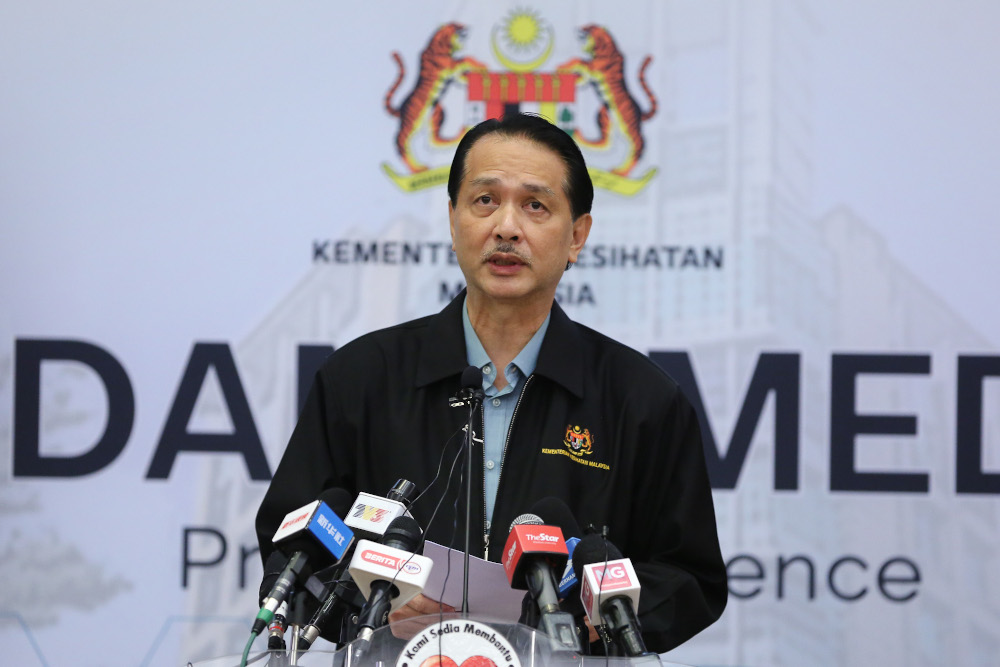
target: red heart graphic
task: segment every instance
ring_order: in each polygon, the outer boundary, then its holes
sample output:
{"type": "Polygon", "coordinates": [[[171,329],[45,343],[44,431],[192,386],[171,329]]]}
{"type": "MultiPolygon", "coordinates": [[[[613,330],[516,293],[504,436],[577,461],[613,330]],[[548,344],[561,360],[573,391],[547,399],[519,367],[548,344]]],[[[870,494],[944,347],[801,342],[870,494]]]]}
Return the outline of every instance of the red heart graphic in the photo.
{"type": "Polygon", "coordinates": [[[472,656],[465,660],[461,665],[461,667],[497,667],[496,663],[487,657],[481,656],[472,656]]]}
{"type": "Polygon", "coordinates": [[[426,659],[421,663],[420,667],[458,667],[457,663],[449,657],[437,655],[426,659]]]}

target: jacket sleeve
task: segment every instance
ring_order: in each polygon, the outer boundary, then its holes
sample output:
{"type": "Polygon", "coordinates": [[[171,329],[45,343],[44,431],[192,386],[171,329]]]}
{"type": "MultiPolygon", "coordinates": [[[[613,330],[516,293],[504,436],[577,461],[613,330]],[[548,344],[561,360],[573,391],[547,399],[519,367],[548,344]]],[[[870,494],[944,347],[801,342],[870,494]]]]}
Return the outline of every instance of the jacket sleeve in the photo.
{"type": "Polygon", "coordinates": [[[728,594],[726,571],[719,544],[714,508],[697,417],[690,403],[670,379],[665,393],[653,399],[647,418],[640,420],[635,436],[639,453],[635,472],[636,490],[631,496],[629,548],[624,553],[634,552],[633,562],[642,586],[638,612],[647,648],[659,652],[670,650],[698,633],[720,617],[726,605],[728,594]]]}
{"type": "Polygon", "coordinates": [[[325,489],[339,487],[356,494],[352,477],[344,472],[354,470],[351,428],[343,417],[335,387],[329,378],[334,375],[328,360],[317,373],[297,423],[257,513],[255,524],[261,557],[264,562],[274,549],[271,539],[281,521],[287,513],[312,501],[325,489]]]}

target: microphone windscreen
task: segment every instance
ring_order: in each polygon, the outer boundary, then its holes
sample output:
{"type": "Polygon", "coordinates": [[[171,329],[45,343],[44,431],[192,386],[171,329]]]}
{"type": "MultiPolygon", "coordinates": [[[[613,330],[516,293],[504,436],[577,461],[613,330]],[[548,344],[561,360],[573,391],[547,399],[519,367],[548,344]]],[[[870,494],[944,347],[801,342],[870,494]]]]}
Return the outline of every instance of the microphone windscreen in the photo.
{"type": "Polygon", "coordinates": [[[353,504],[354,497],[345,489],[338,487],[331,487],[321,492],[317,497],[317,499],[327,504],[339,518],[343,519],[347,516],[353,504]]]}
{"type": "Polygon", "coordinates": [[[583,534],[574,515],[564,500],[550,496],[539,500],[531,507],[531,512],[539,517],[545,525],[557,526],[561,529],[565,538],[579,537],[583,534]]]}
{"type": "Polygon", "coordinates": [[[617,547],[600,535],[594,534],[585,536],[576,546],[573,553],[573,568],[579,582],[584,580],[583,573],[584,567],[591,564],[622,559],[623,555],[617,547]]]}
{"type": "Polygon", "coordinates": [[[273,587],[285,566],[288,558],[279,551],[275,550],[268,557],[264,565],[263,572],[263,576],[259,591],[259,606],[263,605],[263,600],[269,595],[273,587]]]}
{"type": "Polygon", "coordinates": [[[511,523],[508,532],[512,531],[516,525],[540,525],[544,524],[543,520],[538,515],[531,513],[526,513],[517,516],[511,523]]]}
{"type": "Polygon", "coordinates": [[[420,543],[422,532],[417,521],[408,515],[402,515],[392,520],[381,540],[381,544],[415,554],[420,543]]]}
{"type": "Polygon", "coordinates": [[[483,381],[483,374],[481,369],[475,366],[469,366],[462,372],[461,381],[462,388],[473,389],[481,389],[483,381]]]}

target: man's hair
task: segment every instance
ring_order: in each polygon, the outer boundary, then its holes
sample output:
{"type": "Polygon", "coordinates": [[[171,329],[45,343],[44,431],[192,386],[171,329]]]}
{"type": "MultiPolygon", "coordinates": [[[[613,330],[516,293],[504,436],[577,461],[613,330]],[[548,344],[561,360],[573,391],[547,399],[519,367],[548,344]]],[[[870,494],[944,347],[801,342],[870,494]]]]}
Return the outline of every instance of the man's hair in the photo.
{"type": "Polygon", "coordinates": [[[489,135],[495,135],[501,138],[522,138],[548,148],[557,154],[566,166],[566,176],[563,187],[569,201],[573,220],[591,211],[594,193],[593,185],[580,149],[571,136],[539,115],[517,113],[498,119],[489,119],[480,123],[469,130],[459,143],[451,166],[448,183],[448,195],[453,206],[457,205],[460,186],[466,175],[466,160],[468,152],[478,140],[489,135]]]}

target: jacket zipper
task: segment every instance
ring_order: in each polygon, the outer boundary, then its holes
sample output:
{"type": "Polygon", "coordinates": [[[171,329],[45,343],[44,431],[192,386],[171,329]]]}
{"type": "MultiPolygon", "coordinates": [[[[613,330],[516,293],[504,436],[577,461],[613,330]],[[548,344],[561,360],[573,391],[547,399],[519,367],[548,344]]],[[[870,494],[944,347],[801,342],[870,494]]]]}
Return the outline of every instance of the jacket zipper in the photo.
{"type": "MultiPolygon", "coordinates": [[[[533,373],[525,381],[515,406],[505,439],[500,462],[500,469],[498,475],[498,490],[500,480],[502,480],[502,474],[508,446],[510,438],[516,419],[521,404],[529,384],[533,377],[533,373]]],[[[492,526],[484,532],[484,560],[489,560],[489,543],[492,526]]],[[[485,474],[483,480],[483,526],[487,525],[485,498],[486,493],[485,474]]],[[[485,439],[484,441],[484,452],[485,450],[485,439]]],[[[484,438],[485,436],[485,426],[484,428],[484,438]]]]}

